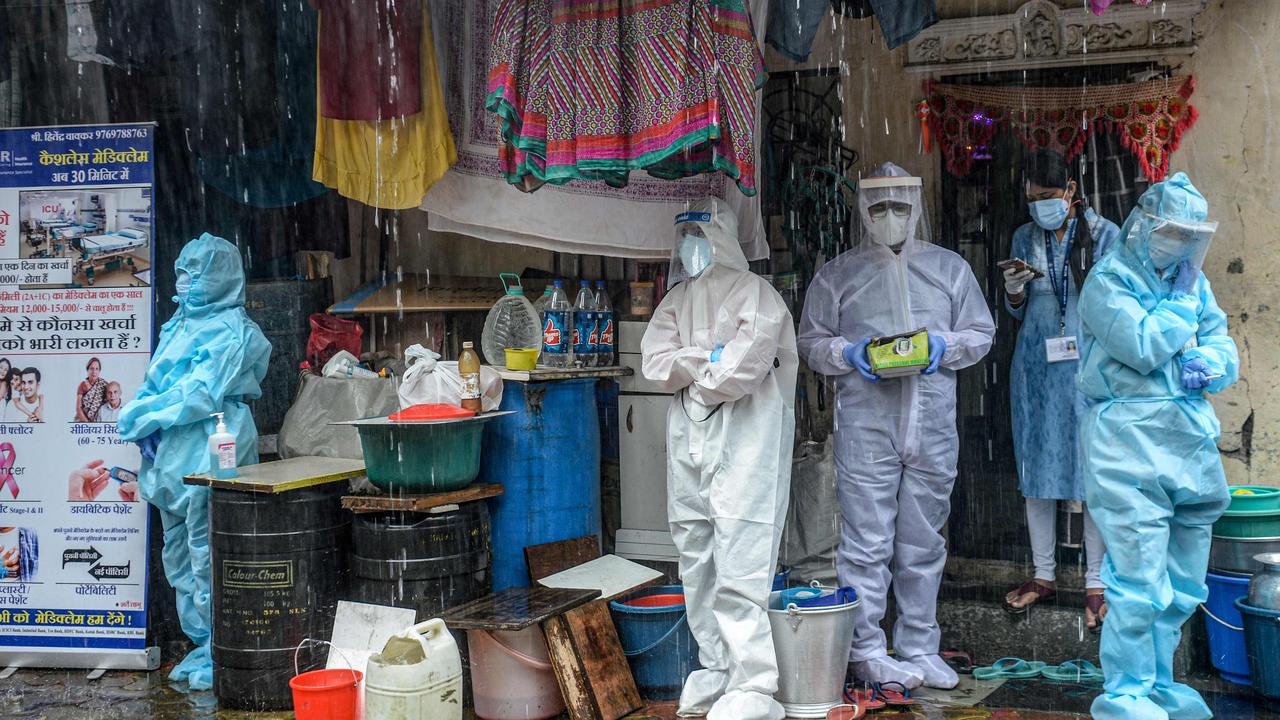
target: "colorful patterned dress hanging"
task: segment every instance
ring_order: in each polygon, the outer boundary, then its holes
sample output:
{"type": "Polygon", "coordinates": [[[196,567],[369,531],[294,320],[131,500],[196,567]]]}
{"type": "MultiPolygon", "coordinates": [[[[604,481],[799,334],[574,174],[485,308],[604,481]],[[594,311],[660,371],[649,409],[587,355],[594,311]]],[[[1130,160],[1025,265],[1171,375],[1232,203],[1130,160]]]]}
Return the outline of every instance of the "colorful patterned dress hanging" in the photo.
{"type": "Polygon", "coordinates": [[[1131,84],[1054,88],[966,86],[935,83],[927,86],[928,111],[920,114],[942,151],[949,171],[960,177],[970,172],[977,152],[982,151],[1000,127],[1008,127],[1031,149],[1053,148],[1071,160],[1082,150],[1092,132],[1109,131],[1119,134],[1126,149],[1138,157],[1142,170],[1153,183],[1165,178],[1171,154],[1178,148],[1183,133],[1196,122],[1199,113],[1188,101],[1195,88],[1195,79],[1189,76],[1131,84]]]}
{"type": "Polygon", "coordinates": [[[576,179],[602,180],[618,188],[626,185],[630,171],[643,169],[660,178],[678,178],[709,172],[725,172],[747,196],[756,193],[753,135],[755,124],[755,93],[764,82],[763,61],[756,41],[746,0],[502,0],[495,19],[486,108],[501,116],[504,145],[499,156],[509,183],[530,191],[544,183],[563,184],[576,179]]]}

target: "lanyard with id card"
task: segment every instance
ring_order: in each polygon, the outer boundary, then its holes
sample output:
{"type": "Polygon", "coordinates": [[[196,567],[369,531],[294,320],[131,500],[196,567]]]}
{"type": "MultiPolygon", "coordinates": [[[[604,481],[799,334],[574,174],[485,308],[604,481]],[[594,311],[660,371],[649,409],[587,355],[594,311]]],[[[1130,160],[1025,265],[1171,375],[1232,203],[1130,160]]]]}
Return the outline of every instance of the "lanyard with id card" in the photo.
{"type": "Polygon", "coordinates": [[[1066,334],[1065,321],[1066,311],[1069,298],[1069,287],[1070,257],[1076,221],[1073,217],[1069,222],[1065,236],[1064,259],[1061,272],[1061,286],[1059,283],[1053,248],[1054,232],[1045,230],[1045,245],[1049,277],[1055,298],[1058,302],[1060,332],[1058,337],[1047,338],[1045,342],[1046,358],[1048,363],[1075,361],[1079,360],[1079,350],[1076,336],[1066,334]]]}

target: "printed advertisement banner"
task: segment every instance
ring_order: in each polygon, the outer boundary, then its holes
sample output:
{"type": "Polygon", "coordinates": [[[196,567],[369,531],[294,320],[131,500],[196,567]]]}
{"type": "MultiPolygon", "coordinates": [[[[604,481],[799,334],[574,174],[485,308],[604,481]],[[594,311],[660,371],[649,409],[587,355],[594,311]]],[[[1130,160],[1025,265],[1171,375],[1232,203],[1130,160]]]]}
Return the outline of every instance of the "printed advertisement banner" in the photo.
{"type": "Polygon", "coordinates": [[[143,668],[155,662],[146,646],[148,508],[138,495],[139,451],[119,438],[116,426],[119,410],[138,392],[152,352],[153,124],[0,129],[0,560],[0,665],[143,668]]]}

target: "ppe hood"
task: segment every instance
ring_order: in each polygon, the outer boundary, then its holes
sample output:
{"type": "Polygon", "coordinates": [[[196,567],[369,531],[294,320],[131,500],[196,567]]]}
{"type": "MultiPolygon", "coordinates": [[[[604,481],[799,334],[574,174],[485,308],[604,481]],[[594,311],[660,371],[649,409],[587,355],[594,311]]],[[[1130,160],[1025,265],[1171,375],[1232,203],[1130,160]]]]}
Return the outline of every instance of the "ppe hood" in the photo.
{"type": "Polygon", "coordinates": [[[240,254],[236,247],[225,239],[206,233],[184,245],[175,263],[175,269],[178,274],[185,272],[191,276],[191,289],[186,299],[175,298],[182,310],[190,314],[196,314],[243,306],[245,301],[245,277],[240,254]]]}

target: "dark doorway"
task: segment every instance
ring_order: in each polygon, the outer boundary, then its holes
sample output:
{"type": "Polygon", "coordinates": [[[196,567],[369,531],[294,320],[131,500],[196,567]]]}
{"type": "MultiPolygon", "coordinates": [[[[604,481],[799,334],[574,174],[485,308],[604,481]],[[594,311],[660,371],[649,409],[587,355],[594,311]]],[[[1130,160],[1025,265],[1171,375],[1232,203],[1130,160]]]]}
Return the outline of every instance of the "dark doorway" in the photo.
{"type": "MultiPolygon", "coordinates": [[[[1026,531],[1023,499],[1018,490],[1010,420],[1009,367],[1015,346],[1017,323],[1004,309],[1003,280],[996,262],[1009,257],[1012,233],[1029,219],[1024,202],[1021,169],[1027,147],[1010,132],[1002,130],[988,147],[980,149],[971,174],[960,179],[943,170],[941,192],[941,243],[965,256],[984,289],[998,327],[994,344],[984,362],[959,374],[957,416],[961,453],[950,522],[951,552],[966,557],[1029,562],[1030,550],[1026,531]]],[[[1113,133],[1097,132],[1072,166],[1093,210],[1120,225],[1148,184],[1135,158],[1113,133]]],[[[1133,82],[1134,74],[1152,71],[1149,65],[1120,65],[1085,68],[1064,68],[947,78],[946,83],[1012,86],[1069,86],[1133,82]]]]}

